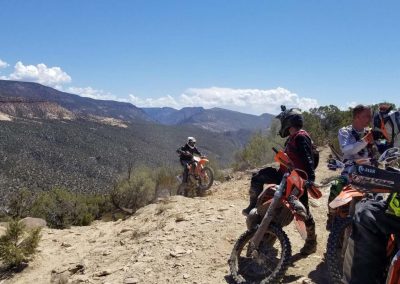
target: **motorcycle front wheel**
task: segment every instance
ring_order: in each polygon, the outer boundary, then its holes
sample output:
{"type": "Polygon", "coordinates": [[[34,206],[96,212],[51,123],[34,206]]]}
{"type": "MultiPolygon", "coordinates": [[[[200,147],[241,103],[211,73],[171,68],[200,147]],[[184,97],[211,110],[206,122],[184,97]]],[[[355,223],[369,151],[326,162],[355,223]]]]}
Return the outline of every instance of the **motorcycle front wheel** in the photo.
{"type": "Polygon", "coordinates": [[[233,280],[237,283],[259,283],[263,284],[270,283],[279,283],[284,276],[290,263],[291,255],[291,244],[286,234],[281,227],[271,224],[268,229],[268,230],[258,248],[258,255],[256,258],[251,255],[251,251],[248,247],[251,239],[254,235],[257,229],[247,231],[241,235],[235,244],[228,262],[233,280]]]}

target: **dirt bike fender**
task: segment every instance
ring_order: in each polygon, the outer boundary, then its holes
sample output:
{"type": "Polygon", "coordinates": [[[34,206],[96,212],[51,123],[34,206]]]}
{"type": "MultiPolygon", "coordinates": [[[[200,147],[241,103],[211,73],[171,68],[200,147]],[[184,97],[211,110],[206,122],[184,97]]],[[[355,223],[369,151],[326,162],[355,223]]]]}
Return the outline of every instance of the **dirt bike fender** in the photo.
{"type": "Polygon", "coordinates": [[[315,199],[318,199],[322,197],[322,194],[318,187],[314,185],[312,185],[307,189],[310,196],[315,199]]]}
{"type": "Polygon", "coordinates": [[[200,159],[199,162],[200,165],[204,165],[210,161],[207,159],[200,159]]]}
{"type": "Polygon", "coordinates": [[[294,217],[296,230],[298,231],[300,235],[303,240],[306,240],[307,236],[307,232],[305,224],[303,217],[297,214],[295,214],[294,217]]]}
{"type": "Polygon", "coordinates": [[[329,203],[329,207],[333,209],[335,209],[344,205],[350,202],[353,198],[358,197],[362,197],[363,195],[364,194],[354,189],[349,189],[347,190],[342,190],[340,194],[332,201],[329,203]]]}
{"type": "Polygon", "coordinates": [[[272,200],[273,197],[276,190],[276,184],[267,184],[264,188],[262,192],[258,195],[257,202],[257,204],[261,204],[260,205],[266,202],[267,201],[272,200]]]}

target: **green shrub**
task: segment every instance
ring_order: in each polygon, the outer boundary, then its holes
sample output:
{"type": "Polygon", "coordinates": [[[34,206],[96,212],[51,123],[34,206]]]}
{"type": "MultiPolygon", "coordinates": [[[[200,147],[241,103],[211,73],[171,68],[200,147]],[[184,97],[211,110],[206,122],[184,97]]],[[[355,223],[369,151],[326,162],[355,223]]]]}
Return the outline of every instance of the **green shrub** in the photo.
{"type": "MultiPolygon", "coordinates": [[[[114,205],[119,208],[125,208],[129,209],[133,212],[142,207],[150,203],[155,198],[156,188],[157,183],[156,176],[154,171],[146,167],[138,167],[132,172],[130,179],[126,179],[119,182],[114,188],[111,194],[114,205]]],[[[165,174],[160,174],[159,181],[164,180],[163,175],[165,174]]]]}
{"type": "Polygon", "coordinates": [[[8,215],[14,218],[24,218],[28,216],[34,202],[35,198],[35,196],[33,192],[28,190],[29,189],[21,189],[23,190],[19,190],[16,194],[12,195],[8,204],[8,215]]]}
{"type": "Polygon", "coordinates": [[[40,239],[40,228],[35,229],[29,232],[26,232],[23,224],[17,221],[11,221],[8,225],[5,235],[0,237],[0,259],[7,268],[15,267],[20,265],[24,262],[28,262],[33,254],[34,255],[40,239]]]}
{"type": "Polygon", "coordinates": [[[50,227],[61,229],[66,228],[72,225],[73,220],[74,208],[75,202],[73,194],[63,189],[55,189],[48,192],[42,192],[35,201],[32,210],[33,216],[43,218],[45,219],[50,227]]]}
{"type": "Polygon", "coordinates": [[[238,151],[235,155],[235,161],[233,165],[234,170],[241,170],[258,167],[273,162],[274,153],[271,148],[281,144],[282,141],[274,135],[272,134],[265,135],[261,133],[256,133],[258,134],[253,135],[250,140],[242,150],[238,151]]]}
{"type": "Polygon", "coordinates": [[[155,172],[156,190],[156,197],[161,196],[166,193],[165,192],[161,192],[167,190],[169,195],[174,195],[179,184],[177,178],[175,177],[181,173],[180,169],[171,167],[172,166],[163,166],[158,168],[155,172]]]}
{"type": "Polygon", "coordinates": [[[108,197],[103,195],[93,195],[75,194],[64,189],[55,189],[51,191],[40,193],[34,203],[30,211],[31,215],[35,217],[39,217],[45,219],[50,227],[61,229],[69,227],[72,225],[81,226],[89,225],[94,220],[100,218],[103,213],[111,209],[111,204],[108,197]]]}
{"type": "Polygon", "coordinates": [[[221,182],[225,181],[225,177],[217,160],[213,157],[207,157],[209,161],[209,163],[205,166],[212,168],[214,173],[214,180],[220,181],[221,182]]]}

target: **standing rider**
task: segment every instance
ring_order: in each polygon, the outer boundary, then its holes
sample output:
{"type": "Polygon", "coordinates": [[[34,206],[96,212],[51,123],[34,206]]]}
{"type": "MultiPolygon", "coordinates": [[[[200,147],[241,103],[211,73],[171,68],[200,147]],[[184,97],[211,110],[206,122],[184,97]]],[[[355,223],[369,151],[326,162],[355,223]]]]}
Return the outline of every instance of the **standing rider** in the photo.
{"type": "MultiPolygon", "coordinates": [[[[283,138],[288,137],[285,143],[285,152],[293,162],[295,167],[300,169],[306,172],[309,180],[315,181],[315,169],[313,149],[313,143],[308,133],[302,129],[303,125],[303,118],[300,111],[294,108],[287,110],[285,106],[281,106],[282,111],[277,117],[281,123],[281,127],[278,134],[283,138]]],[[[247,216],[256,205],[258,196],[262,192],[264,184],[279,184],[286,170],[283,166],[278,170],[272,167],[266,167],[253,176],[251,180],[251,185],[249,190],[250,200],[249,206],[242,211],[243,215],[247,216]]],[[[308,200],[308,194],[305,190],[304,193],[299,199],[301,203],[299,207],[305,207],[307,216],[305,221],[307,232],[307,238],[305,244],[300,253],[307,255],[315,252],[317,247],[315,228],[315,223],[309,209],[308,200]]],[[[294,201],[300,203],[297,199],[294,201]]]]}
{"type": "Polygon", "coordinates": [[[196,141],[197,140],[193,137],[188,137],[187,139],[187,143],[183,146],[179,148],[178,148],[176,152],[180,155],[180,162],[183,167],[183,179],[182,183],[185,187],[186,186],[188,181],[188,173],[190,164],[194,162],[193,157],[194,153],[195,154],[199,156],[202,156],[199,150],[195,147],[196,141]]]}
{"type": "MultiPolygon", "coordinates": [[[[371,109],[367,106],[359,104],[352,111],[353,120],[351,125],[343,127],[338,131],[338,137],[340,149],[343,154],[343,162],[355,161],[354,160],[371,158],[373,155],[372,146],[374,141],[372,132],[367,130],[372,118],[371,109]]],[[[342,189],[348,182],[348,167],[344,169],[341,175],[334,184],[330,187],[330,194],[328,200],[328,204],[340,193],[342,189]]],[[[330,231],[335,211],[328,206],[328,210],[327,229],[330,231]]]]}
{"type": "Polygon", "coordinates": [[[367,106],[361,105],[357,105],[353,110],[353,121],[351,125],[344,127],[339,130],[338,137],[340,148],[343,154],[343,158],[345,162],[351,160],[353,160],[371,157],[372,153],[372,145],[374,141],[372,132],[367,129],[370,123],[372,118],[371,109],[367,106]]]}

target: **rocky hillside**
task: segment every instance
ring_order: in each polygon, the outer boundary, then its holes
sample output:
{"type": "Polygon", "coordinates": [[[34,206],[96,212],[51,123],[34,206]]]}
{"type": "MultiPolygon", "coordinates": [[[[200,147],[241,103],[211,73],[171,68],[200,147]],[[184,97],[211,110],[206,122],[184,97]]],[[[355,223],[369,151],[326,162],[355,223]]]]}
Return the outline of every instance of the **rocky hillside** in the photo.
{"type": "Polygon", "coordinates": [[[152,120],[143,110],[129,103],[103,100],[97,100],[59,91],[55,89],[41,85],[37,83],[5,80],[0,80],[0,106],[4,101],[11,100],[15,100],[15,98],[29,102],[48,102],[56,104],[76,115],[83,116],[94,116],[109,117],[121,120],[135,122],[139,120],[150,121],[152,120]]]}
{"type": "MultiPolygon", "coordinates": [[[[37,257],[26,270],[1,283],[158,283],[232,283],[229,274],[227,262],[234,243],[241,233],[245,231],[245,220],[240,212],[247,204],[247,192],[249,185],[250,173],[236,173],[231,181],[214,186],[211,195],[204,198],[196,198],[192,199],[176,196],[143,208],[125,221],[109,222],[98,221],[88,227],[75,227],[65,230],[44,229],[37,257]]],[[[323,187],[323,199],[311,201],[311,209],[317,224],[318,252],[306,258],[301,258],[298,253],[304,243],[292,224],[285,228],[292,243],[293,261],[284,279],[284,283],[327,283],[326,274],[323,257],[327,236],[325,229],[327,193],[328,187],[323,187]]],[[[317,181],[324,182],[336,173],[327,171],[325,161],[328,152],[326,148],[322,153],[321,160],[317,175],[317,181]]]]}
{"type": "Polygon", "coordinates": [[[116,179],[127,174],[129,166],[134,166],[146,165],[154,168],[167,165],[179,168],[179,161],[175,150],[184,144],[188,135],[197,136],[199,149],[204,153],[223,165],[231,162],[232,154],[239,146],[238,138],[223,134],[211,132],[189,126],[167,126],[144,122],[130,123],[108,118],[100,124],[99,119],[93,121],[89,119],[59,120],[14,118],[10,121],[0,121],[0,192],[1,196],[0,205],[6,201],[8,196],[18,190],[24,188],[31,190],[48,190],[55,187],[61,187],[76,192],[92,193],[97,192],[108,192],[113,186],[116,179]]]}

